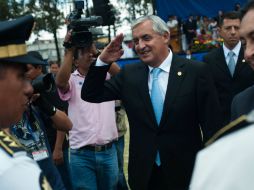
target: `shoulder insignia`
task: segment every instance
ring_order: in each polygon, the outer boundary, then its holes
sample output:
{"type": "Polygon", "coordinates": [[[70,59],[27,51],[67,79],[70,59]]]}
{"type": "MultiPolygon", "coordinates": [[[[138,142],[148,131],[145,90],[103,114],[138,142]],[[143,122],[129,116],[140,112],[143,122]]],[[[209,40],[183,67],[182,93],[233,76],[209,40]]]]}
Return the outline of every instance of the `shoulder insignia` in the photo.
{"type": "Polygon", "coordinates": [[[39,179],[41,190],[52,190],[52,189],[50,185],[45,176],[41,173],[40,175],[40,179],[39,179]]]}
{"type": "Polygon", "coordinates": [[[251,112],[251,113],[247,115],[243,115],[238,118],[235,120],[229,123],[229,124],[222,128],[218,131],[205,143],[205,147],[208,146],[214,142],[221,137],[232,132],[242,128],[248,125],[249,124],[254,122],[254,112],[251,112]]]}
{"type": "Polygon", "coordinates": [[[17,152],[21,151],[25,151],[25,150],[21,144],[13,137],[5,132],[1,130],[0,131],[0,148],[1,148],[11,156],[12,156],[17,152]]]}

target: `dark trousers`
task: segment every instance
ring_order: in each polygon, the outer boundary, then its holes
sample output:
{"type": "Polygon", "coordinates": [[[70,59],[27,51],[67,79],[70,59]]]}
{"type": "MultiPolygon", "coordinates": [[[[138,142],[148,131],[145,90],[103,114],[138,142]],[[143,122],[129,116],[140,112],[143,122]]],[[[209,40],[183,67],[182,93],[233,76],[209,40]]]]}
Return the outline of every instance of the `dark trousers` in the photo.
{"type": "Polygon", "coordinates": [[[66,190],[72,190],[71,178],[70,174],[69,161],[69,154],[68,149],[64,149],[66,150],[63,150],[64,161],[65,162],[59,165],[56,165],[57,168],[61,176],[63,182],[65,186],[66,190]]]}
{"type": "Polygon", "coordinates": [[[117,190],[128,190],[128,188],[124,173],[124,146],[125,144],[124,139],[124,135],[120,137],[119,137],[118,141],[115,142],[116,147],[117,151],[118,163],[119,170],[118,177],[118,181],[117,190]]]}

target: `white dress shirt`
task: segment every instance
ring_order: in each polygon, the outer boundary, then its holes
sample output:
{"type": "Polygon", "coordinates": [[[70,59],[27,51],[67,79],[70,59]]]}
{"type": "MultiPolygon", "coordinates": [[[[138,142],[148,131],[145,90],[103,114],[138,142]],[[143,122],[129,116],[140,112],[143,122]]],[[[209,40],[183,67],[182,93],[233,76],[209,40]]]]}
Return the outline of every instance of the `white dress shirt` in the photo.
{"type": "Polygon", "coordinates": [[[224,43],[223,44],[224,57],[225,57],[227,65],[228,65],[230,57],[229,57],[228,53],[231,51],[235,52],[234,53],[234,56],[233,57],[235,61],[236,64],[237,62],[241,46],[241,42],[239,41],[235,47],[231,50],[230,50],[226,47],[224,43]]]}
{"type": "MultiPolygon", "coordinates": [[[[165,96],[166,94],[168,81],[170,69],[172,61],[173,54],[170,50],[169,53],[167,57],[158,68],[160,68],[162,71],[159,73],[158,78],[159,87],[163,97],[163,101],[165,100],[165,96]]],[[[153,74],[151,71],[152,71],[153,67],[149,66],[148,65],[149,69],[148,82],[149,94],[151,95],[152,84],[153,74]]]]}

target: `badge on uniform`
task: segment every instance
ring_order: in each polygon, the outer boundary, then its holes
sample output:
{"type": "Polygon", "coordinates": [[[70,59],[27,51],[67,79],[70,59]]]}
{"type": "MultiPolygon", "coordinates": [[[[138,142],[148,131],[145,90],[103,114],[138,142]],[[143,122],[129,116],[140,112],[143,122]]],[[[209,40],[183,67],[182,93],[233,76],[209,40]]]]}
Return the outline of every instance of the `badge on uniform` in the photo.
{"type": "Polygon", "coordinates": [[[39,161],[45,159],[49,157],[48,151],[46,150],[41,150],[37,151],[33,151],[32,154],[33,158],[35,161],[39,161]]]}

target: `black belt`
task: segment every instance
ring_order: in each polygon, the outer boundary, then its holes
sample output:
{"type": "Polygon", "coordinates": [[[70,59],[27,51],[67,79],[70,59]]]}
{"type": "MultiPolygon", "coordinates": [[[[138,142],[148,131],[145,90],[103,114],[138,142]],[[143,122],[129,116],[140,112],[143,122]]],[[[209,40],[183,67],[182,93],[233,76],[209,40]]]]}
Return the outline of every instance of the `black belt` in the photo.
{"type": "Polygon", "coordinates": [[[99,152],[104,151],[111,148],[113,144],[113,142],[110,142],[110,143],[103,145],[87,145],[80,148],[80,149],[84,149],[96,152],[99,152]]]}

